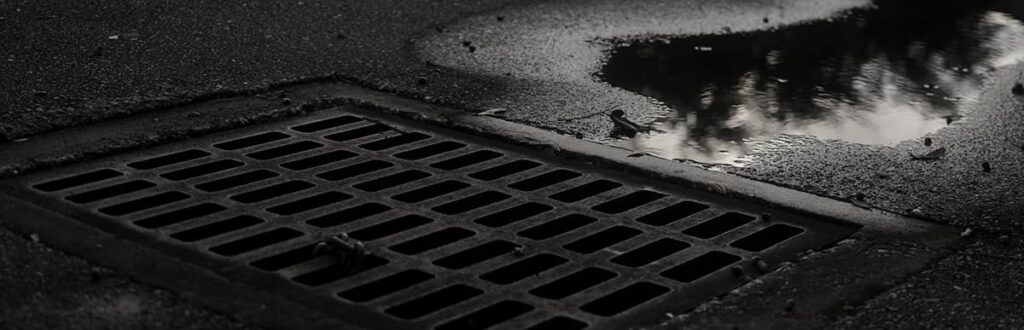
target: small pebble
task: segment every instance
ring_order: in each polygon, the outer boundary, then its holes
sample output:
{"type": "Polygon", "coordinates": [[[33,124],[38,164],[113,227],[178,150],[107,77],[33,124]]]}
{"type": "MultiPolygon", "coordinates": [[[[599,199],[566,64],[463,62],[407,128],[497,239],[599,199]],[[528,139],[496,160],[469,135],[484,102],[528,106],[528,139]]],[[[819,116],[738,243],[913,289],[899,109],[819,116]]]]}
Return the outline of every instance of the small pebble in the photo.
{"type": "Polygon", "coordinates": [[[989,162],[983,162],[982,164],[982,168],[983,172],[988,173],[992,172],[992,168],[989,162]]]}
{"type": "Polygon", "coordinates": [[[471,53],[475,52],[476,48],[475,46],[469,46],[468,49],[470,53],[471,53]]]}
{"type": "Polygon", "coordinates": [[[767,273],[769,271],[769,267],[767,263],[763,259],[757,258],[754,259],[755,265],[758,270],[763,273],[767,273]]]}
{"type": "Polygon", "coordinates": [[[1012,89],[1013,94],[1018,95],[1024,95],[1024,84],[1020,83],[1016,83],[1012,89]]]}
{"type": "Polygon", "coordinates": [[[736,277],[742,277],[744,274],[744,272],[742,268],[738,266],[734,266],[730,268],[730,270],[731,274],[736,277]]]}
{"type": "Polygon", "coordinates": [[[784,309],[787,312],[792,312],[795,308],[795,300],[791,299],[787,299],[785,302],[784,309]]]}
{"type": "Polygon", "coordinates": [[[515,256],[520,256],[520,257],[525,255],[525,248],[522,246],[518,246],[513,251],[515,256]]]}
{"type": "Polygon", "coordinates": [[[863,193],[856,193],[854,197],[856,200],[860,201],[864,201],[866,197],[867,196],[863,193]]]}
{"type": "Polygon", "coordinates": [[[927,138],[927,136],[924,140],[924,145],[927,146],[931,146],[933,141],[932,140],[931,138],[927,138]]]}
{"type": "Polygon", "coordinates": [[[968,228],[961,232],[960,236],[963,238],[966,238],[972,235],[973,234],[973,230],[970,228],[968,228]]]}
{"type": "Polygon", "coordinates": [[[584,137],[583,133],[581,133],[577,132],[576,134],[575,132],[575,138],[578,139],[583,139],[584,137]]]}
{"type": "Polygon", "coordinates": [[[281,100],[281,104],[286,105],[290,105],[292,102],[293,101],[289,98],[286,97],[281,100]]]}
{"type": "Polygon", "coordinates": [[[40,242],[40,238],[38,234],[32,233],[34,234],[30,234],[29,236],[32,241],[37,243],[40,242]]]}

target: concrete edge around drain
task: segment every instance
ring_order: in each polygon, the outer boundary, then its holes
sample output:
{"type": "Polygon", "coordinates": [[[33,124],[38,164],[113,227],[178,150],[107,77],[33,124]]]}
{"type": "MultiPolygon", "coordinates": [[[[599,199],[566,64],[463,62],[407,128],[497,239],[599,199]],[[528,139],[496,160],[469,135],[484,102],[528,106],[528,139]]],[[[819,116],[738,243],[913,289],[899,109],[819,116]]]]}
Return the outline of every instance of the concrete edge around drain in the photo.
{"type": "Polygon", "coordinates": [[[17,232],[39,235],[40,242],[113,269],[143,283],[168,290],[188,301],[235,318],[242,322],[268,328],[326,329],[358,329],[341,320],[280,297],[264,293],[260,289],[232,282],[210,271],[160,252],[120,238],[106,232],[18,199],[0,191],[0,224],[17,232]]]}
{"type": "MultiPolygon", "coordinates": [[[[900,232],[905,233],[931,232],[948,227],[913,219],[877,209],[868,210],[849,203],[814,194],[802,192],[726,173],[711,171],[655,157],[629,157],[632,152],[525,125],[487,116],[480,116],[453,109],[436,106],[413,100],[397,98],[387,94],[348,85],[346,91],[352,99],[364,100],[364,105],[389,114],[432,123],[535,149],[545,149],[562,158],[609,166],[629,174],[670,182],[692,188],[715,192],[723,189],[727,197],[781,208],[814,216],[844,220],[858,225],[867,230],[900,232]]],[[[345,108],[356,113],[374,113],[371,111],[345,108]]]]}

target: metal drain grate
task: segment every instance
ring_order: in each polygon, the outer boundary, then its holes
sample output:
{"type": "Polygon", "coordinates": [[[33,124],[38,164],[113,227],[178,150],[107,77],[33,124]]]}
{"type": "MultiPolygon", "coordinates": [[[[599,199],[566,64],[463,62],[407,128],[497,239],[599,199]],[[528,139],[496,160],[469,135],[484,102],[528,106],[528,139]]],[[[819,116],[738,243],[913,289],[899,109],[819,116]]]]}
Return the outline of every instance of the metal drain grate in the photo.
{"type": "Polygon", "coordinates": [[[772,211],[772,221],[761,221],[755,215],[768,211],[713,195],[635,178],[626,178],[576,164],[544,159],[527,151],[395,119],[383,119],[367,113],[337,110],[319,113],[289,122],[259,126],[15,179],[22,188],[17,193],[41,205],[108,230],[126,230],[170,251],[188,250],[195,260],[242,282],[254,278],[253,272],[276,278],[289,290],[326,299],[353,324],[373,328],[478,329],[487,327],[549,329],[616,328],[654,323],[666,312],[682,312],[759,274],[758,259],[774,265],[809,249],[822,247],[857,230],[851,225],[772,211]],[[338,235],[341,242],[360,242],[370,254],[324,255],[316,244],[338,235]]]}

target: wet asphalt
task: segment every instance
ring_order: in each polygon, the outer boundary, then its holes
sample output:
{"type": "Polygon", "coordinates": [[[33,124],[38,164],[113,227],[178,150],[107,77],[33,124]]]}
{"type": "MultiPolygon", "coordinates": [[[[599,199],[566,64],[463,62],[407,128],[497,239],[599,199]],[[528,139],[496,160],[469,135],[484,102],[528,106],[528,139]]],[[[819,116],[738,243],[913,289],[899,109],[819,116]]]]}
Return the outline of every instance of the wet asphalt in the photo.
{"type": "MultiPolygon", "coordinates": [[[[859,0],[634,1],[584,0],[559,2],[463,1],[458,2],[392,1],[157,2],[111,1],[100,3],[48,1],[0,2],[0,39],[6,47],[0,54],[0,138],[8,140],[205,98],[246,93],[289,82],[324,79],[341,80],[472,111],[506,107],[511,120],[630,149],[630,140],[611,138],[612,121],[596,114],[615,106],[637,123],[648,124],[671,110],[647,96],[614,87],[594,76],[614,45],[667,36],[763,30],[820,19],[869,4],[859,0]]],[[[839,325],[852,328],[960,326],[1023,327],[1024,319],[1011,307],[1024,305],[1024,196],[1024,98],[1010,91],[1024,77],[1024,65],[1018,63],[990,72],[977,102],[968,105],[970,116],[926,136],[934,142],[926,147],[922,136],[887,147],[793,136],[762,141],[744,167],[686,163],[679,166],[721,171],[842,200],[861,195],[868,206],[963,228],[966,248],[854,310],[839,325]],[[947,153],[938,160],[915,160],[910,157],[945,147],[947,153]]],[[[63,260],[58,251],[40,252],[39,259],[63,260]]],[[[46,271],[42,264],[21,266],[46,271]]],[[[50,286],[68,281],[56,276],[50,286]]]]}

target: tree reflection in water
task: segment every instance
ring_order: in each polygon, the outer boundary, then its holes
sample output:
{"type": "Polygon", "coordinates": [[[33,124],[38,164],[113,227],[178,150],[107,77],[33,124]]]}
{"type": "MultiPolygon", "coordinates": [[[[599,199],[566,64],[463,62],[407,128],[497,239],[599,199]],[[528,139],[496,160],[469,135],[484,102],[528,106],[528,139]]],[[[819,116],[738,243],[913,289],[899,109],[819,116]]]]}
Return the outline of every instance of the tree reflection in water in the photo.
{"type": "Polygon", "coordinates": [[[997,67],[1013,64],[1024,56],[1024,5],[1014,0],[973,1],[949,0],[878,0],[872,8],[853,11],[846,16],[768,31],[682,37],[663,42],[647,41],[613,49],[599,77],[611,84],[658,100],[677,111],[674,115],[660,120],[658,126],[669,133],[636,142],[665,156],[715,163],[729,162],[747,153],[744,141],[787,134],[810,135],[825,139],[838,139],[860,143],[890,145],[936,131],[958,116],[980,93],[985,75],[997,67]]]}

